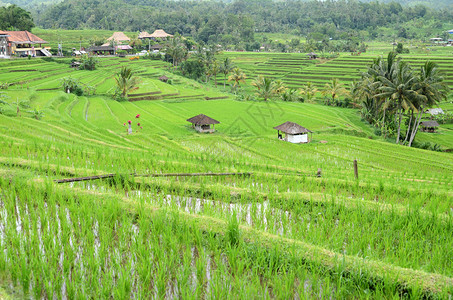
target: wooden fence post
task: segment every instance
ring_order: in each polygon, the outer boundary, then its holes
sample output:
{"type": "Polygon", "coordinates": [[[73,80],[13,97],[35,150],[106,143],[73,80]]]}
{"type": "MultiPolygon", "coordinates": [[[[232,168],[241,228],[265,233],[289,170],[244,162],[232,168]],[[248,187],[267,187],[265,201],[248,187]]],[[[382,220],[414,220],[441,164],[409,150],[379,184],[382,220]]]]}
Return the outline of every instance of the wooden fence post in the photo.
{"type": "Polygon", "coordinates": [[[355,179],[358,179],[358,168],[357,161],[355,158],[354,163],[354,173],[355,179]]]}

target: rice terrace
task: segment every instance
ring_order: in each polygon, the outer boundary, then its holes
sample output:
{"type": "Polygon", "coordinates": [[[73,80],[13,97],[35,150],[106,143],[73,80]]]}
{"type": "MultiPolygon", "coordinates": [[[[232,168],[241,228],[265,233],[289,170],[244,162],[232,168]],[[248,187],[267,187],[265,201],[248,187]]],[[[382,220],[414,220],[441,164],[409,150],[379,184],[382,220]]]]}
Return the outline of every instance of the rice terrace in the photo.
{"type": "MultiPolygon", "coordinates": [[[[394,52],[397,43],[370,41],[364,51],[321,51],[317,48],[296,48],[311,44],[308,37],[298,45],[292,32],[271,43],[275,33],[261,33],[258,49],[229,49],[218,40],[215,45],[162,30],[138,33],[132,27],[122,32],[106,29],[67,30],[34,28],[32,32],[0,28],[0,38],[14,45],[0,62],[0,299],[453,299],[453,47],[433,42],[404,43],[410,51],[394,52]]],[[[47,25],[45,13],[37,21],[47,25]]]]}

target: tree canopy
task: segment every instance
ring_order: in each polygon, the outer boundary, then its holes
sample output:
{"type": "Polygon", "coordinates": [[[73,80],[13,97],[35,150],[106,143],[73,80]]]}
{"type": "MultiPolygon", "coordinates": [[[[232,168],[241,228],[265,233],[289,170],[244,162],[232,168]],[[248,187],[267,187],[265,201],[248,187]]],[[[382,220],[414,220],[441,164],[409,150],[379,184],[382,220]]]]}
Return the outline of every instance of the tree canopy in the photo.
{"type": "Polygon", "coordinates": [[[35,26],[30,12],[27,11],[18,6],[14,5],[10,5],[5,7],[0,7],[0,29],[5,30],[21,30],[19,31],[25,30],[29,31],[35,26]]]}

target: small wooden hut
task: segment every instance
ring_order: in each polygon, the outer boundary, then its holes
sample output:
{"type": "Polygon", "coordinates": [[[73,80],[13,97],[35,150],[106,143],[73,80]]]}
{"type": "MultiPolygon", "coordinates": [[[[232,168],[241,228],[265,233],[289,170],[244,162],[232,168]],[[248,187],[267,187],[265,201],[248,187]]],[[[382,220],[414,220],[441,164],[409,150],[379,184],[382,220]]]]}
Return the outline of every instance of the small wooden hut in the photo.
{"type": "Polygon", "coordinates": [[[312,52],[308,53],[307,56],[308,56],[310,60],[317,59],[318,57],[318,55],[316,53],[312,52]]]}
{"type": "Polygon", "coordinates": [[[278,139],[293,143],[309,143],[312,139],[311,137],[312,131],[309,130],[296,123],[290,122],[289,121],[273,128],[277,130],[278,130],[278,139]],[[280,131],[286,134],[284,138],[280,132],[280,131]],[[310,133],[310,138],[308,138],[308,133],[310,133]]]}
{"type": "Polygon", "coordinates": [[[203,114],[201,114],[188,119],[186,120],[191,123],[192,123],[192,128],[201,133],[213,133],[215,130],[214,124],[219,124],[220,122],[207,116],[203,114]],[[212,124],[212,129],[211,127],[212,124]]]}
{"type": "Polygon", "coordinates": [[[423,132],[427,132],[434,133],[437,127],[439,127],[439,125],[437,121],[424,121],[420,123],[421,127],[421,131],[423,132]]]}
{"type": "Polygon", "coordinates": [[[165,83],[167,83],[169,79],[167,76],[163,75],[164,76],[159,77],[159,80],[165,83]]]}

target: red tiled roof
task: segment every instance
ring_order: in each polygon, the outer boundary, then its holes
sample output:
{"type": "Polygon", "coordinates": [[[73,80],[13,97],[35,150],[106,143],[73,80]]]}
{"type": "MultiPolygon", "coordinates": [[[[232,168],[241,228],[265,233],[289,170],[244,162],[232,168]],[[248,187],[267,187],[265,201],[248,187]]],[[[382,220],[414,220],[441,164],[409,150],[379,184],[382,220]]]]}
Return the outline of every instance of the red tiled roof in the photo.
{"type": "Polygon", "coordinates": [[[4,31],[10,36],[6,39],[11,42],[18,44],[41,44],[48,43],[48,42],[27,31],[4,31]]]}

